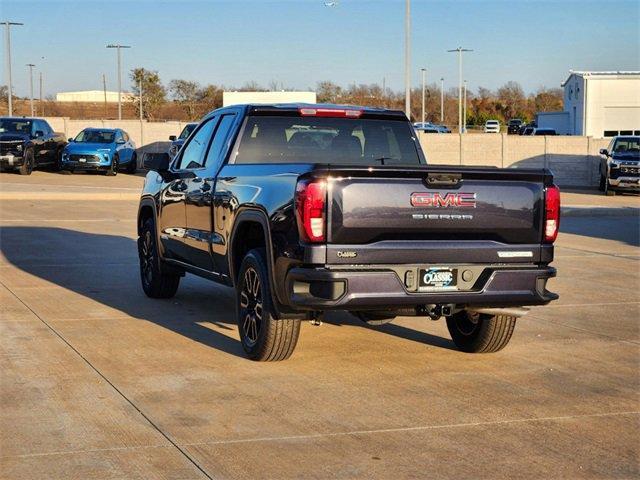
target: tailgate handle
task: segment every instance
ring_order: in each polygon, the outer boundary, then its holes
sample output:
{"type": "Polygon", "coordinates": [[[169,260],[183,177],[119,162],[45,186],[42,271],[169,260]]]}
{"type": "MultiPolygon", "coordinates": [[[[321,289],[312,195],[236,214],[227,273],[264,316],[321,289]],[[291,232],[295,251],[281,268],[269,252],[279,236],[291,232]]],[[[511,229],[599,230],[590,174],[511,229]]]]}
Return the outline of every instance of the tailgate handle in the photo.
{"type": "Polygon", "coordinates": [[[451,187],[460,185],[462,182],[462,175],[460,174],[433,173],[429,173],[425,180],[426,186],[451,186],[451,187]]]}

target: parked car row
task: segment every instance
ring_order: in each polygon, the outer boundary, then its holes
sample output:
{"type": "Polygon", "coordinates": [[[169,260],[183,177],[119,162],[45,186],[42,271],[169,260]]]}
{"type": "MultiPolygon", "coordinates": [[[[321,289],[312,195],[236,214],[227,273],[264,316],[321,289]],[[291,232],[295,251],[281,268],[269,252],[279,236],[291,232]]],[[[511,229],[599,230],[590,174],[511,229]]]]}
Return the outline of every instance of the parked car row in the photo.
{"type": "Polygon", "coordinates": [[[428,122],[417,122],[413,124],[415,130],[420,131],[426,133],[451,133],[450,129],[443,125],[435,124],[428,122]]]}
{"type": "Polygon", "coordinates": [[[128,173],[135,173],[137,169],[137,161],[136,146],[126,131],[118,128],[85,128],[74,138],[65,139],[63,134],[54,132],[46,120],[37,118],[17,117],[1,117],[0,122],[0,170],[16,171],[22,175],[30,175],[35,168],[48,167],[56,171],[91,171],[102,172],[111,176],[117,175],[118,171],[123,169],[128,173]]]}

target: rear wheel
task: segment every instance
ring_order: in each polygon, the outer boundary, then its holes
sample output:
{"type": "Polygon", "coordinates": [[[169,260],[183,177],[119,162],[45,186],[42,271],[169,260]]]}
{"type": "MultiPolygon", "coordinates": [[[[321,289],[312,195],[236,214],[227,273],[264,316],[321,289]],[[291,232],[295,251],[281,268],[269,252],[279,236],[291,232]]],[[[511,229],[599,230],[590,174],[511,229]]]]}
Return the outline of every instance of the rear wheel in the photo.
{"type": "Polygon", "coordinates": [[[472,353],[489,353],[496,352],[502,349],[507,345],[511,338],[515,327],[516,317],[503,315],[491,315],[465,311],[461,311],[451,316],[446,319],[448,329],[455,344],[461,351],[472,353]]]}
{"type": "Polygon", "coordinates": [[[32,150],[28,150],[25,152],[23,164],[19,167],[18,171],[20,175],[31,175],[34,165],[34,156],[32,150]]]}
{"type": "Polygon", "coordinates": [[[152,298],[170,298],[174,296],[178,288],[181,276],[177,274],[164,272],[159,258],[156,238],[155,225],[153,219],[149,218],[144,223],[138,241],[138,245],[140,268],[141,281],[143,289],[146,295],[152,298]]]}
{"type": "Polygon", "coordinates": [[[237,318],[240,337],[243,349],[251,359],[258,361],[277,361],[284,360],[290,357],[294,350],[298,340],[300,328],[300,321],[293,319],[277,319],[274,314],[271,298],[267,265],[265,260],[266,256],[263,249],[255,249],[248,252],[243,261],[240,269],[236,288],[237,318]]]}

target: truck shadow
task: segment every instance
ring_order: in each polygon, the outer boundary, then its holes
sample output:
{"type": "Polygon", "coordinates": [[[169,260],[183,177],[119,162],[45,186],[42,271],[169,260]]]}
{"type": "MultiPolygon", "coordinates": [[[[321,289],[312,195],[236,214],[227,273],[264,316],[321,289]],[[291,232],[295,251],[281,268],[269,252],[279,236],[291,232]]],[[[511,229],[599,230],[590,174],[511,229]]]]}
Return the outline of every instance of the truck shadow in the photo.
{"type": "MultiPolygon", "coordinates": [[[[92,302],[72,300],[65,307],[77,306],[78,311],[71,314],[76,318],[110,318],[125,315],[150,322],[202,344],[242,358],[247,358],[237,338],[233,290],[190,275],[182,279],[178,292],[174,298],[163,300],[147,298],[140,286],[136,240],[122,236],[83,232],[61,228],[4,226],[0,232],[1,252],[9,263],[32,276],[85,297],[92,302]],[[226,332],[215,331],[213,325],[226,332]]],[[[408,340],[453,349],[453,344],[449,340],[394,324],[390,324],[374,329],[408,340]]],[[[335,325],[350,324],[371,328],[346,313],[338,312],[328,315],[328,322],[335,325]]],[[[38,301],[27,301],[34,310],[38,313],[38,301]]]]}

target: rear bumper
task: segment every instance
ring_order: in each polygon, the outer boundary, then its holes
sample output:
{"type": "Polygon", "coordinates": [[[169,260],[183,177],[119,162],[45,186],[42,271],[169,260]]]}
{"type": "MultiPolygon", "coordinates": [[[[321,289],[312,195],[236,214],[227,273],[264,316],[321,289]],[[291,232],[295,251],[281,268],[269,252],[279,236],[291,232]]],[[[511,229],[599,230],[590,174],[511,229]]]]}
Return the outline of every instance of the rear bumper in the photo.
{"type": "Polygon", "coordinates": [[[432,304],[448,304],[496,307],[543,305],[558,298],[558,295],[546,290],[547,279],[555,277],[556,271],[553,267],[514,268],[489,269],[482,279],[481,284],[472,290],[466,290],[430,292],[410,292],[394,270],[335,270],[324,268],[295,268],[290,270],[286,278],[286,292],[291,307],[297,310],[374,310],[418,306],[432,304]]]}

